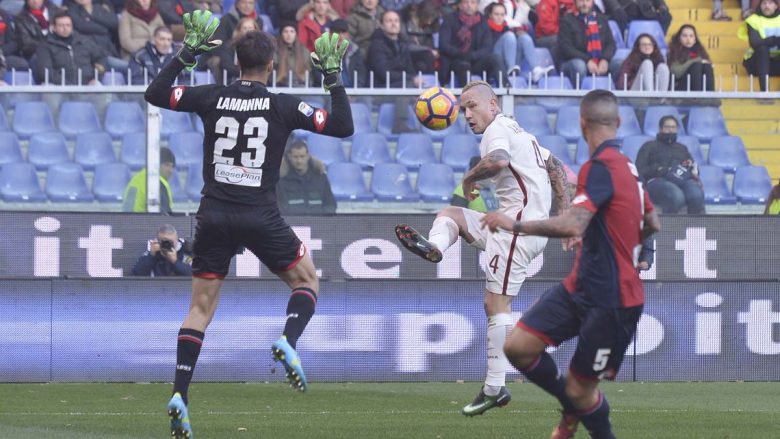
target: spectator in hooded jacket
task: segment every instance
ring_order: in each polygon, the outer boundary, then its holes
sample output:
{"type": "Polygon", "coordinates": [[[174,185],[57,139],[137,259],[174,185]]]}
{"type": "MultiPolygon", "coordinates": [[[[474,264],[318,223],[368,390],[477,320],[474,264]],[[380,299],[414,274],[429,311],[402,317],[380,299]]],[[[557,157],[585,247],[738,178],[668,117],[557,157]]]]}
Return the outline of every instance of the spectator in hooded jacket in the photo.
{"type": "Polygon", "coordinates": [[[296,15],[298,23],[298,37],[300,41],[309,52],[314,52],[314,41],[321,36],[323,32],[330,29],[331,22],[339,18],[337,13],[331,8],[329,0],[311,0],[310,3],[302,7],[296,15]]]}
{"type": "Polygon", "coordinates": [[[489,81],[496,84],[501,63],[500,57],[493,52],[493,45],[489,34],[489,30],[485,17],[477,10],[478,4],[477,0],[458,0],[458,10],[444,17],[439,34],[439,50],[441,58],[440,69],[440,82],[450,84],[450,75],[452,71],[459,85],[464,85],[471,79],[466,76],[468,71],[475,75],[486,74],[489,81]]]}
{"type": "Polygon", "coordinates": [[[48,70],[48,82],[53,84],[82,85],[80,84],[96,85],[98,79],[95,75],[96,69],[100,74],[105,70],[106,58],[102,49],[83,36],[73,32],[72,18],[64,11],[60,11],[52,17],[52,31],[38,47],[35,57],[34,72],[36,80],[40,83],[45,83],[48,70]]]}
{"type": "Polygon", "coordinates": [[[363,53],[367,53],[372,38],[380,23],[379,18],[386,9],[379,5],[379,0],[360,0],[354,4],[347,20],[349,27],[349,32],[353,41],[359,45],[363,53]]]}
{"type": "Polygon", "coordinates": [[[305,142],[299,141],[294,143],[288,148],[283,160],[289,166],[280,170],[280,177],[277,187],[277,195],[279,207],[283,214],[316,215],[335,214],[337,205],[326,174],[321,170],[321,166],[315,165],[315,160],[309,153],[308,148],[305,142]]]}
{"type": "Polygon", "coordinates": [[[389,86],[394,88],[406,86],[420,86],[421,80],[414,70],[408,43],[400,38],[400,16],[398,12],[390,10],[383,13],[380,19],[380,29],[375,32],[369,47],[367,64],[370,71],[374,72],[374,84],[379,87],[389,86]]]}
{"type": "Polygon", "coordinates": [[[153,38],[154,30],[161,26],[165,25],[159,13],[159,9],[157,5],[157,0],[127,0],[125,8],[120,15],[119,22],[119,40],[123,59],[129,59],[129,56],[142,48],[153,38]]]}
{"type": "Polygon", "coordinates": [[[14,22],[6,10],[0,9],[0,52],[5,58],[5,63],[8,70],[14,69],[19,70],[24,70],[29,68],[29,63],[23,57],[19,56],[19,49],[16,38],[14,22]]]}
{"type": "MultiPolygon", "coordinates": [[[[131,72],[132,84],[147,84],[158,75],[163,66],[171,60],[175,55],[173,43],[173,36],[171,30],[165,26],[161,26],[155,30],[152,41],[147,42],[145,46],[130,57],[129,67],[131,72]]],[[[189,74],[183,71],[179,76],[179,83],[189,83],[189,74]]]]}
{"type": "Polygon", "coordinates": [[[74,31],[90,39],[103,50],[107,57],[107,68],[123,71],[127,69],[128,64],[119,58],[119,53],[115,42],[117,37],[118,23],[117,16],[107,4],[95,2],[91,0],[76,0],[68,6],[67,12],[72,19],[74,31]]]}
{"type": "Polygon", "coordinates": [[[604,15],[593,8],[593,0],[574,0],[578,11],[573,14],[566,14],[561,19],[558,41],[562,72],[570,79],[573,85],[577,86],[577,78],[581,80],[590,75],[602,76],[607,75],[609,70],[609,63],[616,51],[616,46],[614,38],[604,15]]]}
{"type": "Polygon", "coordinates": [[[213,55],[208,62],[217,84],[229,84],[235,81],[240,75],[240,70],[237,61],[234,43],[238,40],[238,38],[249,32],[256,31],[262,31],[261,22],[251,16],[245,16],[239,20],[237,25],[228,39],[224,40],[222,45],[215,50],[213,55]]]}
{"type": "Polygon", "coordinates": [[[15,22],[16,38],[18,54],[29,62],[32,57],[36,52],[38,46],[50,32],[50,22],[54,15],[61,10],[55,6],[51,4],[46,0],[25,0],[25,4],[22,10],[17,16],[15,22]]]}
{"type": "Polygon", "coordinates": [[[219,84],[223,84],[223,71],[227,69],[229,78],[234,78],[234,72],[236,67],[235,52],[227,47],[232,40],[239,22],[242,18],[250,18],[256,21],[257,28],[264,31],[262,19],[257,15],[254,0],[236,0],[223,16],[213,38],[223,41],[223,45],[205,56],[200,62],[205,62],[219,84]]]}
{"type": "Polygon", "coordinates": [[[651,35],[643,33],[636,39],[632,51],[624,61],[616,80],[617,88],[622,89],[652,91],[669,91],[670,72],[658,45],[651,35]]]}
{"type": "Polygon", "coordinates": [[[286,23],[281,26],[280,32],[277,42],[277,51],[275,57],[274,67],[277,71],[276,82],[278,86],[285,87],[291,85],[295,87],[300,87],[306,85],[307,77],[310,85],[313,81],[311,67],[310,54],[303,45],[297,38],[297,26],[293,23],[286,23]]]}

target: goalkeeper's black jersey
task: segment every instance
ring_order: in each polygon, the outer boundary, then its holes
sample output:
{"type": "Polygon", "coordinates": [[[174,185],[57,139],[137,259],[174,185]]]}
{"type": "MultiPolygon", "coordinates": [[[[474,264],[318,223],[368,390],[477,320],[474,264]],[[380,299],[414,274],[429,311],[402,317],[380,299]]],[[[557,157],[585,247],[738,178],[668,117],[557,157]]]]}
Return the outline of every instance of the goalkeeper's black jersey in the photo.
{"type": "Polygon", "coordinates": [[[279,179],[279,169],[288,138],[292,130],[299,129],[341,137],[349,136],[353,132],[350,108],[344,88],[337,87],[332,90],[333,116],[322,109],[314,108],[292,95],[272,93],[260,82],[238,80],[228,86],[212,85],[192,87],[182,86],[170,87],[173,81],[158,81],[164,73],[172,73],[176,64],[183,66],[179,60],[173,60],[147,88],[146,99],[152,104],[177,111],[194,112],[202,119],[204,128],[203,159],[203,196],[238,204],[257,205],[276,205],[275,186],[279,179]]]}

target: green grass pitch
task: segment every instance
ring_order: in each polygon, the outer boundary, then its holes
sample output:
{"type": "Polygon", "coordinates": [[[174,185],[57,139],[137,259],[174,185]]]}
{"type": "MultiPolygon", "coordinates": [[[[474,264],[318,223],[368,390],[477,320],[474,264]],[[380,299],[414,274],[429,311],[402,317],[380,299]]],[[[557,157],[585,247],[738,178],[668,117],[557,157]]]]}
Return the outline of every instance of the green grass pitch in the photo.
{"type": "MultiPolygon", "coordinates": [[[[306,394],[297,394],[281,383],[195,383],[191,390],[190,414],[196,438],[433,438],[546,438],[559,419],[554,400],[531,384],[513,383],[509,385],[514,399],[506,408],[490,410],[483,416],[465,418],[459,411],[478,391],[479,383],[315,383],[306,394]]],[[[775,438],[780,437],[780,382],[767,383],[607,383],[603,386],[612,407],[612,421],[617,438],[662,439],[775,438]]],[[[167,384],[0,384],[0,438],[80,438],[169,438],[165,409],[171,386],[167,384]]],[[[586,438],[588,434],[581,428],[576,438],[586,438]]]]}

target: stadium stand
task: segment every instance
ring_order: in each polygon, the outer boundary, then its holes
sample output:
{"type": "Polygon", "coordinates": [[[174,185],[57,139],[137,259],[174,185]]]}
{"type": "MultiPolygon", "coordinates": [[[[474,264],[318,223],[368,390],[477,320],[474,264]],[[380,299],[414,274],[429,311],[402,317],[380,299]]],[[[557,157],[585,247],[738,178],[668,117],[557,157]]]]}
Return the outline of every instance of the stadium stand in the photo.
{"type": "Polygon", "coordinates": [[[472,134],[456,134],[446,137],[443,141],[441,149],[441,158],[442,163],[448,165],[458,172],[466,171],[471,157],[478,156],[479,152],[477,138],[472,134]]]}
{"type": "Polygon", "coordinates": [[[353,136],[350,160],[355,163],[359,164],[365,168],[371,168],[381,163],[393,162],[392,160],[386,139],[380,133],[358,133],[353,136]]]}
{"type": "Polygon", "coordinates": [[[70,161],[70,155],[67,148],[65,136],[58,132],[46,132],[33,135],[30,139],[28,149],[28,161],[36,166],[37,170],[46,170],[49,166],[70,161]]]}
{"type": "Polygon", "coordinates": [[[105,120],[105,130],[111,135],[113,139],[118,139],[128,133],[136,133],[145,131],[146,122],[144,113],[139,104],[132,102],[115,101],[110,103],[106,109],[105,120]]]}
{"type": "Polygon", "coordinates": [[[426,133],[404,133],[399,136],[396,151],[396,162],[405,166],[410,170],[419,168],[426,164],[437,163],[432,140],[426,133]]]}
{"type": "Polygon", "coordinates": [[[42,202],[47,199],[45,194],[41,189],[34,164],[28,163],[16,163],[12,166],[8,165],[4,165],[0,171],[0,192],[5,202],[42,202]]]}
{"type": "Polygon", "coordinates": [[[423,201],[428,201],[449,202],[453,191],[456,185],[452,169],[448,165],[437,163],[426,163],[420,169],[417,181],[417,190],[423,201]]]}
{"type": "Polygon", "coordinates": [[[59,131],[65,135],[68,140],[73,140],[78,135],[82,133],[90,133],[102,131],[96,110],[91,102],[69,101],[64,101],[61,106],[59,112],[58,125],[59,131]]]}
{"type": "Polygon", "coordinates": [[[552,130],[549,123],[546,111],[541,105],[519,105],[514,107],[514,115],[519,124],[527,131],[536,136],[541,136],[553,134],[552,130]]]}
{"type": "Polygon", "coordinates": [[[307,137],[307,145],[311,155],[321,161],[327,166],[333,163],[346,161],[341,139],[333,137],[312,133],[307,137]]]}
{"type": "Polygon", "coordinates": [[[704,189],[705,200],[707,203],[726,204],[732,204],[738,200],[731,192],[728,186],[725,174],[722,169],[716,166],[703,165],[705,166],[699,166],[699,173],[704,189]]]}
{"type": "Polygon", "coordinates": [[[122,202],[124,191],[131,177],[130,169],[126,164],[119,162],[103,163],[96,166],[93,181],[93,193],[98,201],[103,202],[122,202]]]}
{"type": "Polygon", "coordinates": [[[374,199],[373,194],[368,191],[363,176],[363,172],[361,166],[355,163],[347,162],[337,162],[328,166],[328,177],[334,197],[339,201],[370,201],[374,199]]]}
{"type": "Polygon", "coordinates": [[[397,163],[378,163],[374,169],[371,184],[371,190],[379,201],[417,201],[420,197],[412,188],[411,182],[405,166],[397,163]]]}
{"type": "Polygon", "coordinates": [[[45,191],[49,199],[54,202],[91,202],[94,198],[88,187],[82,168],[79,164],[73,163],[59,163],[53,165],[48,169],[45,187],[45,191]]]}
{"type": "Polygon", "coordinates": [[[74,156],[74,161],[82,166],[86,170],[94,170],[97,165],[114,162],[116,159],[114,152],[111,138],[107,132],[90,132],[88,133],[82,133],[77,136],[76,140],[74,156]]]}

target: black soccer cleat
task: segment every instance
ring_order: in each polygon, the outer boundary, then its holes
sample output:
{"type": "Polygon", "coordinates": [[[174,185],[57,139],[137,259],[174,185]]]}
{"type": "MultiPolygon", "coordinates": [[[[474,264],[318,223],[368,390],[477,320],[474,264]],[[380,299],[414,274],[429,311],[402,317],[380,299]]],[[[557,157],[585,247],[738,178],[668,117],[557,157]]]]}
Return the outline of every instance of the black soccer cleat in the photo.
{"type": "Polygon", "coordinates": [[[395,226],[395,233],[398,239],[403,245],[406,248],[413,253],[431,262],[436,263],[440,262],[442,259],[442,253],[412,227],[406,224],[399,224],[395,226]]]}
{"type": "Polygon", "coordinates": [[[483,414],[486,411],[495,407],[504,407],[511,401],[511,394],[505,386],[502,386],[498,394],[494,396],[489,396],[485,395],[483,389],[480,389],[479,393],[472,402],[463,408],[462,413],[467,416],[474,416],[483,414]]]}

